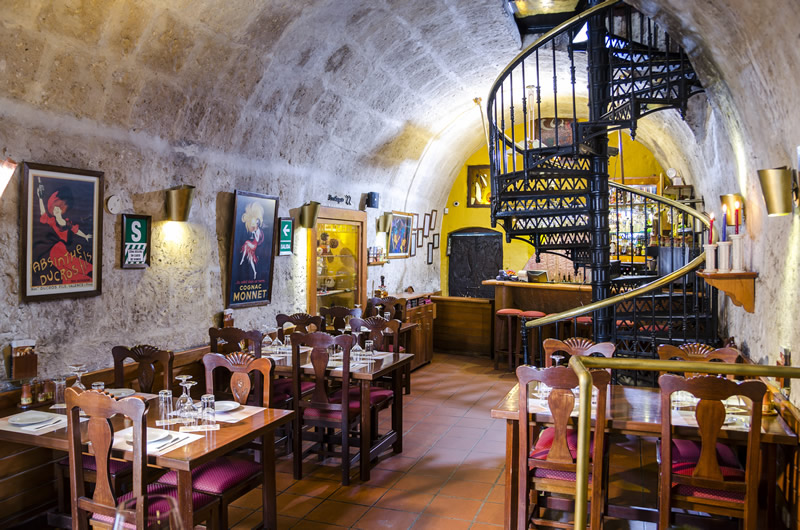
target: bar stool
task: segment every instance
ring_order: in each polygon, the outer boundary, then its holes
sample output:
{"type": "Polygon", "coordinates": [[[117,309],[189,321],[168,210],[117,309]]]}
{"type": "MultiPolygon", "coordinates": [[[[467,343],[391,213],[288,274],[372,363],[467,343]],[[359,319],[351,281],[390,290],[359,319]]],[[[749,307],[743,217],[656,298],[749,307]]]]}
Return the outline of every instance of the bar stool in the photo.
{"type": "MultiPolygon", "coordinates": [[[[533,364],[534,358],[539,357],[541,361],[540,349],[540,345],[543,339],[540,327],[536,329],[536,340],[532,340],[532,333],[527,334],[528,344],[528,358],[529,364],[533,364]]],[[[547,316],[547,314],[543,312],[534,310],[525,311],[520,314],[520,341],[516,353],[517,359],[521,362],[523,355],[521,335],[521,328],[522,322],[526,321],[535,320],[547,316]]],[[[511,366],[512,362],[510,357],[509,363],[511,366]]],[[[512,365],[511,367],[512,371],[514,368],[512,365]]]]}
{"type": "Polygon", "coordinates": [[[579,337],[577,336],[593,339],[593,317],[589,316],[582,316],[577,318],[573,321],[574,329],[573,336],[579,337]],[[586,331],[585,335],[580,332],[585,330],[586,331]]]}
{"type": "MultiPolygon", "coordinates": [[[[511,365],[511,361],[517,346],[516,334],[515,333],[518,327],[518,320],[523,310],[511,308],[496,310],[495,324],[494,349],[494,367],[496,371],[499,367],[500,354],[507,354],[509,359],[509,365],[511,365]],[[503,338],[505,334],[507,346],[503,347],[503,338]]],[[[513,370],[513,367],[508,367],[513,370]]]]}

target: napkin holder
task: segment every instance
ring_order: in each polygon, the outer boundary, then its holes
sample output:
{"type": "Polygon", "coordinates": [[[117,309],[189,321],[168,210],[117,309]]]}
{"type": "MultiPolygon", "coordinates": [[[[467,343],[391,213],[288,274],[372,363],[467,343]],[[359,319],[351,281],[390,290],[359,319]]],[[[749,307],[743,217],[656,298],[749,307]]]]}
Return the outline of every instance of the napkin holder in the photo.
{"type": "Polygon", "coordinates": [[[6,364],[6,369],[10,379],[19,380],[36,378],[38,370],[38,361],[37,356],[34,350],[35,344],[35,340],[16,340],[11,342],[11,352],[6,364]]]}

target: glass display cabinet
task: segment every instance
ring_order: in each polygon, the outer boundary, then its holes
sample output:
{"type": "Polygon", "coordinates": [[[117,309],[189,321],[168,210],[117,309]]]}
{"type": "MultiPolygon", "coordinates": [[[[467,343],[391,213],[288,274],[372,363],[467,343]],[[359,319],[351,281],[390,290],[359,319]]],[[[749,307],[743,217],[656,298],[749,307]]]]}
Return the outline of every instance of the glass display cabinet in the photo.
{"type": "Polygon", "coordinates": [[[334,208],[321,207],[315,228],[308,230],[308,257],[307,268],[308,274],[307,305],[309,314],[317,314],[320,307],[328,307],[333,305],[349,307],[366,307],[366,222],[367,212],[334,208]]]}

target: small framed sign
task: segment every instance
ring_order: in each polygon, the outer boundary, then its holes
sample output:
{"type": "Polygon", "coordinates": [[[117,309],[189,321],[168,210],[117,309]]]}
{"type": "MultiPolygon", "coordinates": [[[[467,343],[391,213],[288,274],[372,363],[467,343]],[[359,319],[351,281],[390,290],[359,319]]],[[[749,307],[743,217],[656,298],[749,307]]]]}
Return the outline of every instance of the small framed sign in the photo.
{"type": "Polygon", "coordinates": [[[151,244],[151,216],[142,215],[122,214],[122,224],[121,267],[125,269],[147,268],[150,264],[151,244]]]}
{"type": "Polygon", "coordinates": [[[279,249],[278,256],[292,255],[293,251],[293,218],[289,217],[281,217],[279,220],[279,249]]]}
{"type": "Polygon", "coordinates": [[[431,264],[433,264],[434,258],[434,249],[433,242],[428,242],[427,247],[427,258],[426,263],[430,265],[431,264]]]}

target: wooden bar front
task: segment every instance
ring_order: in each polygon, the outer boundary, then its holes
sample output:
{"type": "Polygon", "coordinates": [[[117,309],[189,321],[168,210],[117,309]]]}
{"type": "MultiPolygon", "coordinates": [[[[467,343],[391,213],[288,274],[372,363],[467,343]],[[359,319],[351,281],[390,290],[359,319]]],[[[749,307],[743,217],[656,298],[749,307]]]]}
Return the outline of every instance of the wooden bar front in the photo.
{"type": "Polygon", "coordinates": [[[495,289],[495,311],[500,309],[511,308],[540,311],[549,314],[561,312],[591,303],[592,291],[591,285],[585,284],[559,283],[529,283],[518,281],[509,281],[487,280],[482,282],[483,285],[492,285],[495,289]]]}

